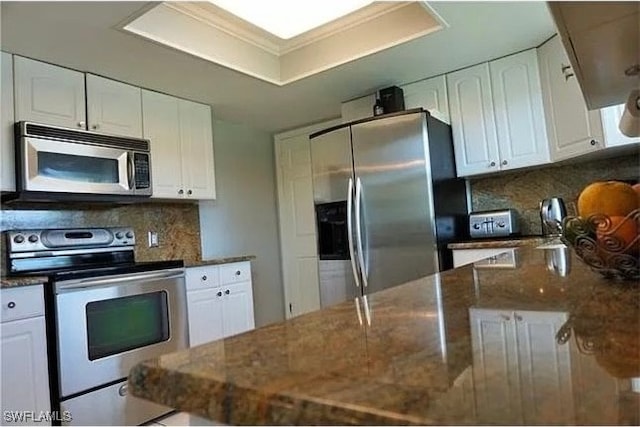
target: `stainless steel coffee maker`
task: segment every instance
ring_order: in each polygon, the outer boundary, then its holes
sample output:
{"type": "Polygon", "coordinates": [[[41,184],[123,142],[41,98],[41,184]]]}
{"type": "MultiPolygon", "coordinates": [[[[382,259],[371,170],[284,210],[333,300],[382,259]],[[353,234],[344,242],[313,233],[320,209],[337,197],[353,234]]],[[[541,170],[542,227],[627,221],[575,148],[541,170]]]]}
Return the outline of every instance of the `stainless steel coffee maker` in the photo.
{"type": "Polygon", "coordinates": [[[545,199],[540,202],[540,214],[542,226],[542,234],[545,236],[560,236],[562,233],[562,220],[567,215],[565,203],[561,198],[548,198],[550,199],[545,199]]]}

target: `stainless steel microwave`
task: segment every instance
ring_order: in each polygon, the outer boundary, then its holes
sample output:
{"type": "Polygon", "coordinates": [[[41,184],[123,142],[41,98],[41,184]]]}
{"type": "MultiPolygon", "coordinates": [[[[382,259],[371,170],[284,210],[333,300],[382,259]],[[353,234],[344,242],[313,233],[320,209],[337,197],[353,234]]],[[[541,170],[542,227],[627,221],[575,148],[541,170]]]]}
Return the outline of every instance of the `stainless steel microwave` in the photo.
{"type": "Polygon", "coordinates": [[[63,200],[76,194],[82,200],[119,200],[130,197],[149,197],[152,193],[150,140],[102,134],[94,132],[70,129],[24,121],[16,123],[16,181],[18,193],[22,194],[21,199],[42,199],[63,200]]]}

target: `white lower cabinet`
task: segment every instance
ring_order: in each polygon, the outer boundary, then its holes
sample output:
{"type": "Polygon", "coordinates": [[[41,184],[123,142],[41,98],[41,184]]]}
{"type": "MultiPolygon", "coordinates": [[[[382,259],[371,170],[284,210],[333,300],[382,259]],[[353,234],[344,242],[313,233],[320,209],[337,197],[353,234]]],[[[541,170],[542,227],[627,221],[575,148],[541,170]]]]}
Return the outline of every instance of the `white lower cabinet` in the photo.
{"type": "Polygon", "coordinates": [[[476,396],[477,424],[485,424],[540,425],[554,419],[554,424],[565,425],[575,424],[574,401],[571,366],[572,350],[570,344],[556,344],[555,334],[568,319],[568,314],[563,312],[519,311],[469,308],[473,354],[473,373],[476,396]]]}
{"type": "Polygon", "coordinates": [[[190,346],[194,346],[224,338],[250,330],[255,327],[254,318],[253,299],[250,262],[240,262],[215,266],[207,266],[188,268],[186,272],[188,314],[189,324],[190,346]]]}
{"type": "Polygon", "coordinates": [[[3,414],[3,422],[12,425],[50,425],[50,422],[37,422],[32,419],[7,418],[27,413],[32,414],[36,417],[40,414],[46,415],[46,411],[50,411],[50,396],[44,311],[43,286],[30,286],[21,288],[5,289],[1,290],[2,320],[0,327],[0,346],[2,389],[1,409],[3,414]]]}
{"type": "Polygon", "coordinates": [[[506,252],[510,250],[509,248],[487,248],[485,249],[458,249],[452,250],[453,256],[453,260],[454,268],[473,263],[489,257],[494,257],[502,253],[506,252]]]}

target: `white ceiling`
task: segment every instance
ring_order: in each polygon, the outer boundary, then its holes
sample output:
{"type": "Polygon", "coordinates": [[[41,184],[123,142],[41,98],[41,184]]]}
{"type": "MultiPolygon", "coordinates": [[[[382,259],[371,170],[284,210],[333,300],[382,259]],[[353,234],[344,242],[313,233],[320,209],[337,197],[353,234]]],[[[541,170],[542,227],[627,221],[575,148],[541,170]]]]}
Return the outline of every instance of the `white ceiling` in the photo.
{"type": "Polygon", "coordinates": [[[431,7],[449,24],[449,28],[281,87],[257,79],[121,31],[122,24],[150,3],[144,2],[3,2],[1,6],[1,44],[2,50],[94,73],[212,105],[216,118],[247,124],[260,129],[275,132],[340,116],[340,102],[364,95],[386,86],[403,84],[440,74],[539,45],[556,31],[545,2],[430,2],[431,7]]]}

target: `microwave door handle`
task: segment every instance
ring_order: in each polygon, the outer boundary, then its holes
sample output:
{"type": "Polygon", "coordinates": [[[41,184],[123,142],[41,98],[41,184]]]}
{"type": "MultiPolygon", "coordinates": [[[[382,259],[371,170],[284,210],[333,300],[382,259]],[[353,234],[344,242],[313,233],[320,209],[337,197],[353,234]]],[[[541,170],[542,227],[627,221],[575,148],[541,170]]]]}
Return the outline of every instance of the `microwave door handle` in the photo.
{"type": "Polygon", "coordinates": [[[132,152],[127,152],[127,175],[129,191],[134,189],[135,175],[135,170],[133,157],[134,157],[132,152]]]}
{"type": "Polygon", "coordinates": [[[360,281],[359,276],[358,269],[356,265],[356,258],[354,249],[353,234],[353,227],[352,225],[353,217],[352,213],[353,209],[353,179],[349,178],[348,186],[347,203],[347,223],[348,245],[350,260],[355,281],[356,287],[360,287],[360,281]]]}

